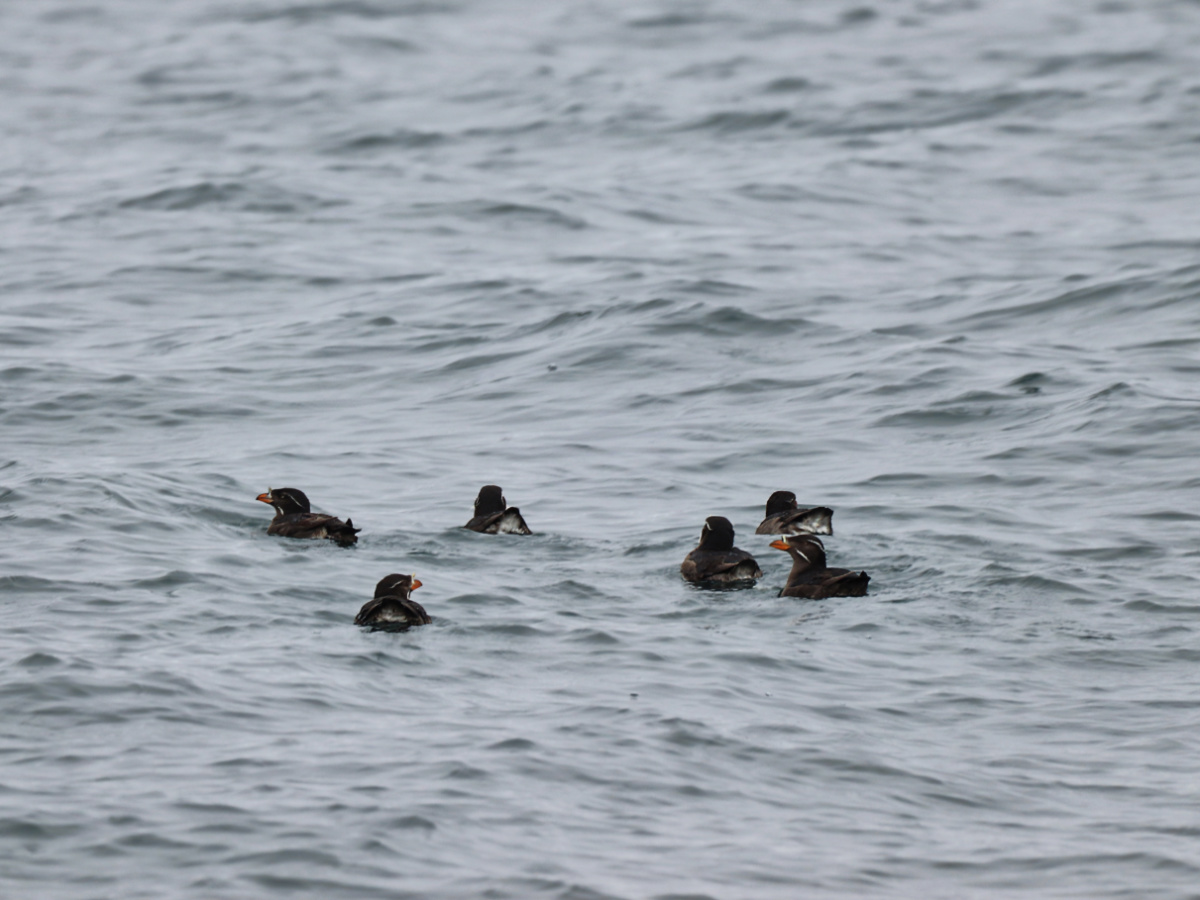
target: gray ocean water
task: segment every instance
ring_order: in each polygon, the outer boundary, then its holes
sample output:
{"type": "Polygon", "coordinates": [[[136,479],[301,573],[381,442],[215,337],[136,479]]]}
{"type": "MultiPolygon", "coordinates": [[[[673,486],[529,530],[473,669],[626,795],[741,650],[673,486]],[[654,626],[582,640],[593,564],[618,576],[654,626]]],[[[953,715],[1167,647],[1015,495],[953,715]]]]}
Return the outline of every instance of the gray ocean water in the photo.
{"type": "Polygon", "coordinates": [[[524,0],[5,0],[0,14],[0,896],[44,900],[168,898],[714,898],[1200,898],[1200,472],[1200,4],[1183,0],[620,0],[550,4],[524,0]],[[778,597],[788,562],[753,530],[776,488],[836,509],[830,563],[871,572],[871,596],[814,603],[778,597]],[[682,583],[677,569],[708,515],[728,516],[766,574],[753,590],[705,592],[682,583]],[[357,548],[268,537],[260,492],[288,485],[363,529],[357,548]],[[434,625],[404,634],[365,633],[350,623],[380,577],[415,571],[434,625]],[[485,537],[461,530],[479,486],[492,481],[523,511],[534,537],[485,537]]]}

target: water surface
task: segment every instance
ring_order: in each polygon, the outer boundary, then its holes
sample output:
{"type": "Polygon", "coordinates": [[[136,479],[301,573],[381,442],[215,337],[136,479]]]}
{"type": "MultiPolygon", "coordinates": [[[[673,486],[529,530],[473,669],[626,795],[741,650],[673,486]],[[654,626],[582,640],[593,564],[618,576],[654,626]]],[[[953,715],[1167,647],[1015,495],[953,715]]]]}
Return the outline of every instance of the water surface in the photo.
{"type": "Polygon", "coordinates": [[[0,17],[0,509],[6,541],[0,572],[0,883],[6,896],[57,898],[503,898],[1194,897],[1200,880],[1197,523],[1200,136],[1200,6],[1189,2],[641,2],[193,0],[185,3],[10,0],[0,17]],[[814,603],[777,597],[787,560],[752,533],[773,489],[836,508],[830,562],[871,572],[869,598],[814,603]],[[703,592],[681,582],[677,568],[708,515],[727,515],[766,573],[751,591],[703,592]],[[256,493],[290,485],[364,529],[356,549],[270,538],[256,493]],[[350,623],[380,577],[416,571],[434,625],[401,635],[364,633],[350,623]],[[493,539],[461,530],[480,484],[500,483],[537,534],[493,539]]]}

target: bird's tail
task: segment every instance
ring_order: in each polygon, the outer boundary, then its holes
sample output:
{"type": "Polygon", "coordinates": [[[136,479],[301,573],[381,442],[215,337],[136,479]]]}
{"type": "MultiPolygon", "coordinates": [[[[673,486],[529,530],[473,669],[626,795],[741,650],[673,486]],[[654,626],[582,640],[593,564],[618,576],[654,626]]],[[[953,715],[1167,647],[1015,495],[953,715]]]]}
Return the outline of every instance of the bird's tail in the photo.
{"type": "Polygon", "coordinates": [[[328,529],[329,536],[340,546],[349,546],[357,543],[357,534],[361,529],[353,527],[352,519],[348,519],[345,523],[328,529]]]}

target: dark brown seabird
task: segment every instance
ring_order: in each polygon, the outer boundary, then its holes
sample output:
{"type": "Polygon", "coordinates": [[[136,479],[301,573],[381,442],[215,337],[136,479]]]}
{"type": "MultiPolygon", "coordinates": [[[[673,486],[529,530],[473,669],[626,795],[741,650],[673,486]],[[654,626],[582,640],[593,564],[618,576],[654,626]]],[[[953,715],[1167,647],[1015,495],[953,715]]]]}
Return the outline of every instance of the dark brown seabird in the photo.
{"type": "Polygon", "coordinates": [[[771,543],[770,547],[788,552],[794,561],[786,584],[778,596],[824,599],[832,597],[854,597],[866,595],[870,576],[864,571],[856,572],[845,569],[827,567],[825,551],[821,540],[815,536],[805,534],[777,540],[771,543]]]}
{"type": "Polygon", "coordinates": [[[361,530],[353,527],[352,520],[348,519],[344,522],[337,517],[311,512],[309,500],[301,490],[292,488],[280,488],[258,495],[256,499],[272,506],[276,513],[267,530],[268,534],[295,538],[310,539],[328,538],[341,546],[350,546],[357,542],[357,533],[361,530]]]}
{"type": "Polygon", "coordinates": [[[828,507],[799,508],[794,493],[787,491],[775,491],[766,502],[765,517],[756,529],[756,534],[812,534],[833,535],[831,520],[834,511],[828,507]]]}
{"type": "Polygon", "coordinates": [[[729,583],[753,581],[763,576],[757,563],[749,553],[734,547],[734,530],[730,521],[724,517],[713,516],[706,519],[698,545],[685,558],[681,566],[682,578],[693,583],[729,583]]]}
{"type": "Polygon", "coordinates": [[[506,502],[500,487],[495,485],[486,485],[480,489],[474,505],[474,516],[463,527],[473,531],[489,534],[507,533],[525,535],[532,534],[517,507],[506,507],[506,502]]]}
{"type": "Polygon", "coordinates": [[[410,598],[411,592],[423,585],[414,575],[391,574],[380,580],[376,586],[374,597],[361,608],[354,621],[355,625],[370,626],[372,630],[405,631],[411,627],[431,624],[431,618],[420,604],[410,598]]]}

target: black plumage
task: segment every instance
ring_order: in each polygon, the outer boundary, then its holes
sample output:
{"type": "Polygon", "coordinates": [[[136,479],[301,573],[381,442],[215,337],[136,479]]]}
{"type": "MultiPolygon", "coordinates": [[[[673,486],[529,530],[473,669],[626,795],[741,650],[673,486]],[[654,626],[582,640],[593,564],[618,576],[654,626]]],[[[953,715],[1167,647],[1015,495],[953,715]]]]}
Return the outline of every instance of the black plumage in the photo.
{"type": "Polygon", "coordinates": [[[770,546],[788,552],[794,561],[786,585],[780,592],[780,596],[820,599],[835,597],[854,597],[866,595],[870,576],[864,571],[856,572],[845,569],[828,567],[823,543],[816,536],[804,534],[774,541],[770,546]]]}
{"type": "Polygon", "coordinates": [[[357,533],[362,530],[354,527],[350,518],[343,522],[340,518],[311,512],[308,498],[301,490],[293,488],[280,488],[258,495],[257,500],[271,505],[276,513],[267,530],[267,534],[304,539],[329,539],[341,546],[349,546],[357,543],[357,533]]]}
{"type": "Polygon", "coordinates": [[[724,517],[713,516],[706,519],[698,545],[685,558],[681,566],[682,577],[691,583],[727,583],[752,581],[763,576],[757,563],[749,553],[734,547],[734,530],[730,521],[724,517]]]}
{"type": "Polygon", "coordinates": [[[526,535],[532,534],[517,507],[507,507],[501,488],[495,485],[486,485],[480,489],[474,505],[474,516],[463,527],[473,531],[489,534],[506,533],[526,535]]]}
{"type": "Polygon", "coordinates": [[[813,534],[832,535],[832,509],[825,507],[799,508],[794,493],[788,491],[775,491],[766,502],[765,517],[756,529],[756,534],[813,534]]]}
{"type": "Polygon", "coordinates": [[[362,606],[354,621],[355,625],[370,626],[372,630],[405,631],[411,627],[430,624],[432,620],[424,608],[411,597],[411,592],[423,585],[411,575],[391,574],[380,580],[376,586],[374,598],[362,606]]]}

